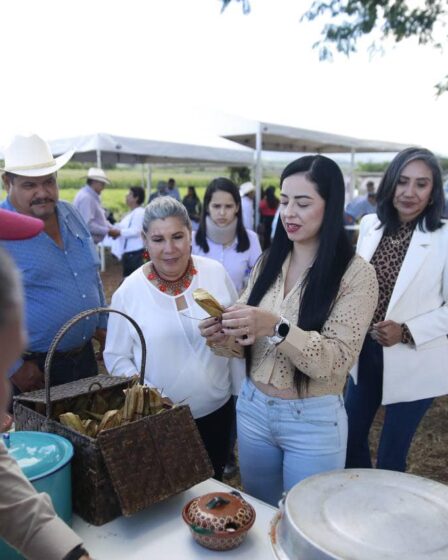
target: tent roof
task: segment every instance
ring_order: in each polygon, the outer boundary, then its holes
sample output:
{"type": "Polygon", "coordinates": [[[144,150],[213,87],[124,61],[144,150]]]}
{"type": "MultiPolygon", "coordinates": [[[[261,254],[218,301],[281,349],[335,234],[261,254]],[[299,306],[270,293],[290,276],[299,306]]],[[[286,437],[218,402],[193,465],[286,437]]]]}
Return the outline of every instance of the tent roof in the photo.
{"type": "Polygon", "coordinates": [[[259,126],[262,133],[262,150],[267,151],[294,152],[298,153],[305,152],[318,152],[339,153],[355,151],[360,152],[397,152],[409,146],[405,144],[375,140],[369,140],[323,132],[310,130],[263,122],[251,122],[241,123],[239,130],[235,130],[228,134],[222,134],[223,137],[251,148],[256,148],[256,134],[259,126]]]}
{"type": "Polygon", "coordinates": [[[49,142],[54,156],[59,155],[71,149],[76,150],[72,160],[84,162],[92,162],[96,161],[98,151],[101,151],[101,163],[126,163],[130,164],[143,163],[191,163],[195,162],[236,165],[251,165],[253,161],[253,151],[233,144],[226,140],[219,138],[215,141],[221,146],[211,146],[125,137],[102,133],[59,139],[49,142]]]}

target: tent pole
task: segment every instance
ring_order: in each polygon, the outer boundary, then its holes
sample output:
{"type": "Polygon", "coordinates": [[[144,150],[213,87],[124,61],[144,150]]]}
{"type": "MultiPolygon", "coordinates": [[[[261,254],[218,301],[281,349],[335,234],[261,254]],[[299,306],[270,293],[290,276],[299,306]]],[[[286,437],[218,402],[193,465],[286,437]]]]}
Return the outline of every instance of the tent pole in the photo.
{"type": "Polygon", "coordinates": [[[146,202],[148,205],[151,192],[152,172],[152,167],[148,162],[147,167],[146,187],[146,202]]]}
{"type": "Polygon", "coordinates": [[[97,149],[96,152],[97,167],[100,168],[102,168],[101,155],[101,150],[97,149]]]}
{"type": "Polygon", "coordinates": [[[145,176],[145,165],[143,161],[141,164],[141,187],[144,188],[145,188],[146,177],[145,176]]]}
{"type": "Polygon", "coordinates": [[[350,171],[350,175],[349,196],[349,201],[353,200],[354,196],[355,180],[355,155],[356,151],[353,147],[351,151],[350,171]]]}
{"type": "Polygon", "coordinates": [[[262,129],[261,131],[262,124],[258,123],[256,135],[255,168],[255,191],[256,189],[255,198],[255,228],[257,229],[259,222],[259,212],[258,210],[261,197],[262,168],[261,154],[262,150],[262,129]]]}

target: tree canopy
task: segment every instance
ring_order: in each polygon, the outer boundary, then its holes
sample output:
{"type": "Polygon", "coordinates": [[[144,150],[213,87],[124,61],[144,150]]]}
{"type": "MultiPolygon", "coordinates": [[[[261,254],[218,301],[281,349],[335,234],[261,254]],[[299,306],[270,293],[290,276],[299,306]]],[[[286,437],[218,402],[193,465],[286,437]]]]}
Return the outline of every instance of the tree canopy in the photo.
{"type": "MultiPolygon", "coordinates": [[[[431,44],[437,48],[442,48],[442,40],[445,44],[448,37],[446,32],[448,21],[448,0],[420,0],[416,1],[400,0],[314,0],[310,7],[302,17],[301,21],[312,21],[318,18],[331,17],[330,22],[323,25],[322,38],[313,46],[319,49],[319,55],[321,59],[332,59],[333,47],[339,52],[349,55],[356,51],[358,40],[370,34],[375,30],[380,32],[381,39],[389,37],[398,42],[415,36],[420,44],[431,44]]],[[[448,90],[448,75],[435,87],[438,94],[448,90]]],[[[246,14],[250,9],[248,0],[234,0],[243,2],[243,10],[246,14]]],[[[233,0],[222,0],[224,8],[233,0]]],[[[371,46],[375,48],[375,42],[371,46]]]]}
{"type": "MultiPolygon", "coordinates": [[[[309,10],[302,16],[302,20],[312,21],[319,17],[330,16],[333,21],[324,25],[322,32],[322,39],[314,45],[319,48],[320,59],[327,59],[332,57],[332,46],[335,46],[337,51],[348,55],[356,50],[358,41],[362,36],[367,36],[375,30],[379,30],[382,39],[390,37],[396,42],[412,37],[417,37],[419,44],[431,44],[437,48],[442,48],[441,41],[447,39],[446,31],[442,31],[448,22],[448,0],[421,0],[417,3],[403,0],[331,0],[327,2],[319,0],[314,0],[309,10]]],[[[438,95],[448,89],[448,74],[436,87],[438,95]]]]}

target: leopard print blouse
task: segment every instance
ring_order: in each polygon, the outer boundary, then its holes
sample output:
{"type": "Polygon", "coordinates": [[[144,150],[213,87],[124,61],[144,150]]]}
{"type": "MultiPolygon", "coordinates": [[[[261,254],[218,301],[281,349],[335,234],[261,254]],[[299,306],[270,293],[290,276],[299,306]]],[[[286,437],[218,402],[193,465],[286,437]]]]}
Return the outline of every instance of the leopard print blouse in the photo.
{"type": "MultiPolygon", "coordinates": [[[[387,310],[400,270],[408,249],[415,226],[415,223],[406,223],[400,225],[399,229],[392,235],[383,235],[381,240],[370,262],[374,266],[378,280],[379,290],[378,304],[373,317],[371,325],[384,320],[387,310]]],[[[409,330],[404,325],[402,343],[412,343],[412,337],[409,330]]]]}

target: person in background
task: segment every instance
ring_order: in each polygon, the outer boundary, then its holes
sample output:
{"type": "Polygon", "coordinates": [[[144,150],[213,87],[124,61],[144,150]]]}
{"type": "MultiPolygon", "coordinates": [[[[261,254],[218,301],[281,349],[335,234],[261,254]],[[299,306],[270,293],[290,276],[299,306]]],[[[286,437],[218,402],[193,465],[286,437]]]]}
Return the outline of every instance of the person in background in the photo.
{"type": "MultiPolygon", "coordinates": [[[[26,325],[28,334],[27,349],[11,368],[9,374],[16,393],[43,388],[43,369],[47,352],[56,334],[63,324],[82,311],[106,304],[99,272],[99,262],[96,249],[82,217],[71,204],[59,200],[59,190],[57,182],[57,171],[72,157],[73,151],[54,159],[47,143],[37,135],[19,136],[15,137],[4,153],[5,159],[3,179],[8,193],[7,199],[0,204],[2,208],[44,220],[44,231],[35,237],[24,241],[0,241],[2,245],[12,257],[22,274],[25,296],[26,325]]],[[[88,318],[75,325],[62,340],[55,354],[50,372],[53,384],[60,384],[97,374],[97,365],[91,339],[95,337],[104,345],[107,318],[103,315],[88,318]]]]}
{"type": "Polygon", "coordinates": [[[229,179],[221,177],[213,180],[208,186],[206,190],[200,223],[198,229],[195,233],[192,248],[193,254],[205,256],[216,260],[222,264],[229,274],[238,293],[241,293],[247,282],[250,272],[261,254],[261,249],[258,237],[255,232],[246,229],[243,224],[240,194],[235,184],[229,179]]]}
{"type": "Polygon", "coordinates": [[[370,214],[375,214],[377,206],[376,201],[375,185],[373,181],[368,181],[366,185],[366,195],[364,196],[357,197],[346,206],[346,213],[353,217],[356,222],[365,215],[370,214]]]}
{"type": "MultiPolygon", "coordinates": [[[[125,279],[112,298],[111,307],[130,315],[141,327],[148,349],[146,360],[146,381],[148,385],[157,387],[175,403],[184,403],[189,405],[214,468],[216,478],[220,480],[229,451],[231,426],[234,413],[232,395],[237,389],[233,360],[215,355],[200,335],[196,321],[208,315],[195,303],[192,293],[198,288],[206,289],[225,306],[231,305],[238,297],[232,282],[222,265],[213,260],[191,254],[191,225],[186,208],[172,197],[161,197],[150,203],[145,210],[143,226],[145,241],[151,260],[125,279]]],[[[141,346],[132,326],[122,316],[110,316],[104,358],[107,369],[113,375],[134,375],[141,360],[141,346]]]]}
{"type": "Polygon", "coordinates": [[[99,168],[89,168],[87,176],[87,182],[85,186],[81,188],[74,198],[73,205],[80,213],[93,239],[95,244],[100,243],[107,234],[114,239],[120,235],[120,230],[112,225],[106,218],[106,214],[101,205],[100,194],[110,182],[103,170],[99,168]]]}
{"type": "Polygon", "coordinates": [[[112,252],[117,256],[121,256],[123,277],[129,276],[135,270],[143,264],[145,251],[142,236],[142,230],[144,211],[143,205],[145,198],[145,192],[143,188],[139,186],[131,186],[126,197],[126,203],[130,210],[122,219],[117,226],[120,231],[120,237],[113,243],[112,252]]]}
{"type": "MultiPolygon", "coordinates": [[[[209,257],[222,263],[229,274],[239,294],[242,292],[247,283],[250,273],[261,253],[260,243],[256,233],[244,227],[240,194],[235,184],[227,178],[216,178],[208,186],[204,198],[204,204],[200,224],[193,241],[193,253],[209,257]]],[[[234,450],[236,439],[236,423],[232,425],[231,450],[225,466],[224,474],[228,478],[233,477],[237,472],[236,458],[234,450]]],[[[232,403],[236,406],[236,395],[232,403]]]]}
{"type": "Polygon", "coordinates": [[[181,200],[180,193],[178,187],[176,186],[176,182],[174,178],[169,178],[167,185],[167,195],[172,197],[179,201],[181,200]]]}
{"type": "MultiPolygon", "coordinates": [[[[0,537],[13,547],[28,560],[90,560],[89,554],[82,546],[82,540],[56,515],[49,496],[44,493],[38,493],[24,475],[16,461],[10,456],[2,441],[0,441],[0,537]]],[[[18,271],[4,249],[0,247],[0,426],[2,423],[10,398],[10,385],[7,372],[18,358],[25,347],[25,335],[22,323],[23,298],[18,271]]],[[[19,241],[37,236],[43,230],[44,224],[41,220],[0,209],[0,240],[19,241]]]]}
{"type": "Polygon", "coordinates": [[[157,185],[157,188],[156,192],[155,192],[150,195],[149,202],[150,202],[156,198],[160,197],[165,196],[169,193],[167,193],[168,188],[167,183],[164,181],[159,181],[157,185]]]}
{"type": "Polygon", "coordinates": [[[299,158],[288,165],[281,175],[281,223],[277,228],[273,242],[253,271],[247,288],[237,304],[225,309],[220,323],[207,318],[199,324],[201,332],[211,346],[225,347],[232,335],[246,352],[248,376],[239,394],[237,408],[239,462],[243,487],[246,492],[273,505],[277,504],[283,493],[308,476],[343,467],[345,463],[347,434],[347,420],[342,395],[348,372],[357,358],[377,302],[378,287],[374,268],[355,253],[343,229],[344,183],[341,170],[333,160],[317,155],[299,158]]]}
{"type": "Polygon", "coordinates": [[[240,191],[241,201],[242,210],[243,222],[244,227],[250,230],[254,230],[254,207],[255,189],[254,185],[250,182],[246,182],[241,185],[239,191],[240,191]]]}
{"type": "Polygon", "coordinates": [[[263,250],[269,248],[271,241],[272,224],[279,204],[279,200],[275,194],[275,186],[269,186],[266,190],[262,199],[259,204],[260,222],[262,234],[262,246],[263,250]]]}
{"type": "Polygon", "coordinates": [[[196,193],[196,190],[194,186],[188,186],[187,195],[183,198],[182,202],[186,208],[192,224],[193,231],[196,231],[198,229],[202,206],[199,198],[196,193]]]}
{"type": "Polygon", "coordinates": [[[448,229],[441,219],[444,204],[441,171],[436,157],[428,150],[414,147],[403,150],[392,160],[381,181],[377,194],[377,215],[366,216],[361,222],[357,252],[375,267],[379,284],[379,300],[356,367],[352,372],[345,399],[349,422],[347,468],[370,468],[372,465],[367,436],[380,403],[386,406],[376,463],[377,468],[405,472],[408,451],[419,423],[431,405],[434,397],[448,393],[448,229]]]}

